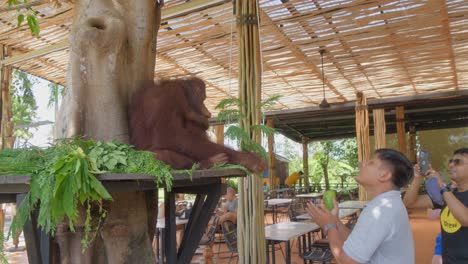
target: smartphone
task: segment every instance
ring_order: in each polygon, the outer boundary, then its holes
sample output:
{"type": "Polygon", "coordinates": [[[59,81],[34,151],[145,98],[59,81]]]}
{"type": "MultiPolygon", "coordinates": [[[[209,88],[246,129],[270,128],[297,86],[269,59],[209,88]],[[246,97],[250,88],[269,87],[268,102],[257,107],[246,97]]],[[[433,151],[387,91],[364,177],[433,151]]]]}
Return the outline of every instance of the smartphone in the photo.
{"type": "Polygon", "coordinates": [[[429,157],[429,152],[424,150],[421,150],[419,153],[419,159],[420,171],[421,175],[425,175],[426,173],[429,169],[430,160],[429,157]]]}
{"type": "Polygon", "coordinates": [[[430,177],[432,178],[428,178],[425,182],[425,185],[427,193],[433,202],[438,204],[441,206],[445,205],[445,203],[442,196],[440,192],[440,188],[437,179],[434,177],[430,177]]]}

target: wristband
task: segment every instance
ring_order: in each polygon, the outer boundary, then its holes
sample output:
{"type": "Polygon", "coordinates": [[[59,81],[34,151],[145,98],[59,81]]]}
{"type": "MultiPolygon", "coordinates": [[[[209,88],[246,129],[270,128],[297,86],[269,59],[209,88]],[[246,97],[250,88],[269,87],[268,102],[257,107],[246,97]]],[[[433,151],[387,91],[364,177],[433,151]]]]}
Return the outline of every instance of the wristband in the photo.
{"type": "Polygon", "coordinates": [[[326,224],[323,229],[324,233],[328,233],[328,229],[329,230],[332,228],[338,228],[337,224],[335,223],[329,223],[331,224],[326,224]]]}
{"type": "Polygon", "coordinates": [[[452,192],[453,190],[453,189],[450,184],[448,185],[446,185],[441,188],[440,193],[442,194],[446,192],[452,192]]]}

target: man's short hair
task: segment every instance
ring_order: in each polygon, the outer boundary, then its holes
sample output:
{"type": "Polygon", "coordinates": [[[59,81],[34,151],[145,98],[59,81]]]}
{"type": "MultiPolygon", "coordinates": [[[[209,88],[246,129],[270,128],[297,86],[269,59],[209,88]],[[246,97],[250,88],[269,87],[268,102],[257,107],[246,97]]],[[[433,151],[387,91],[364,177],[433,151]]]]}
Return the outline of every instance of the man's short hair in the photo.
{"type": "Polygon", "coordinates": [[[455,150],[453,154],[454,155],[458,155],[456,154],[463,155],[468,155],[468,148],[461,148],[456,150],[455,150]]]}
{"type": "Polygon", "coordinates": [[[400,188],[406,185],[410,182],[414,175],[413,165],[404,154],[398,151],[391,149],[381,148],[383,149],[378,149],[373,153],[382,161],[391,167],[392,179],[393,184],[397,187],[400,188]]]}
{"type": "Polygon", "coordinates": [[[231,191],[232,194],[236,194],[236,193],[235,189],[231,187],[227,187],[226,192],[226,193],[230,193],[231,191]]]}

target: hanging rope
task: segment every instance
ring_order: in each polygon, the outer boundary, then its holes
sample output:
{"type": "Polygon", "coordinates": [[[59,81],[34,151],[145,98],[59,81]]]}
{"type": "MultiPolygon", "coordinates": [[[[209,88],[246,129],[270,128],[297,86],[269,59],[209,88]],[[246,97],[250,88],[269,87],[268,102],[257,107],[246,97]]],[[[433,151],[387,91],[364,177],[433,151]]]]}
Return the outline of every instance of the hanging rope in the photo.
{"type": "MultiPolygon", "coordinates": [[[[261,142],[261,135],[259,132],[250,130],[252,126],[261,122],[261,113],[259,107],[261,100],[261,61],[260,52],[258,11],[259,11],[258,1],[244,0],[236,0],[234,6],[235,13],[237,21],[237,28],[239,48],[239,98],[243,104],[241,110],[243,118],[239,122],[240,126],[257,142],[261,142]]],[[[263,190],[262,179],[260,175],[250,175],[239,180],[239,199],[238,222],[238,240],[239,262],[252,264],[265,263],[266,252],[264,226],[264,215],[263,190]]]]}

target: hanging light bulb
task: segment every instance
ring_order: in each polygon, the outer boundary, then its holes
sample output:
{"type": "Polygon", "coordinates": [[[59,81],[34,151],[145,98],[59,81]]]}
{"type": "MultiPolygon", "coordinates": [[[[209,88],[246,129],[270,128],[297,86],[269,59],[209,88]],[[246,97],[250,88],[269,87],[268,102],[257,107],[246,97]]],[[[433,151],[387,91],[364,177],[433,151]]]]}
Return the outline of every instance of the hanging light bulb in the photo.
{"type": "Polygon", "coordinates": [[[321,57],[321,61],[322,81],[323,99],[319,105],[320,108],[329,108],[330,106],[331,105],[327,102],[325,94],[325,84],[324,73],[323,56],[324,52],[325,54],[325,49],[320,49],[322,50],[319,50],[321,57]]]}

